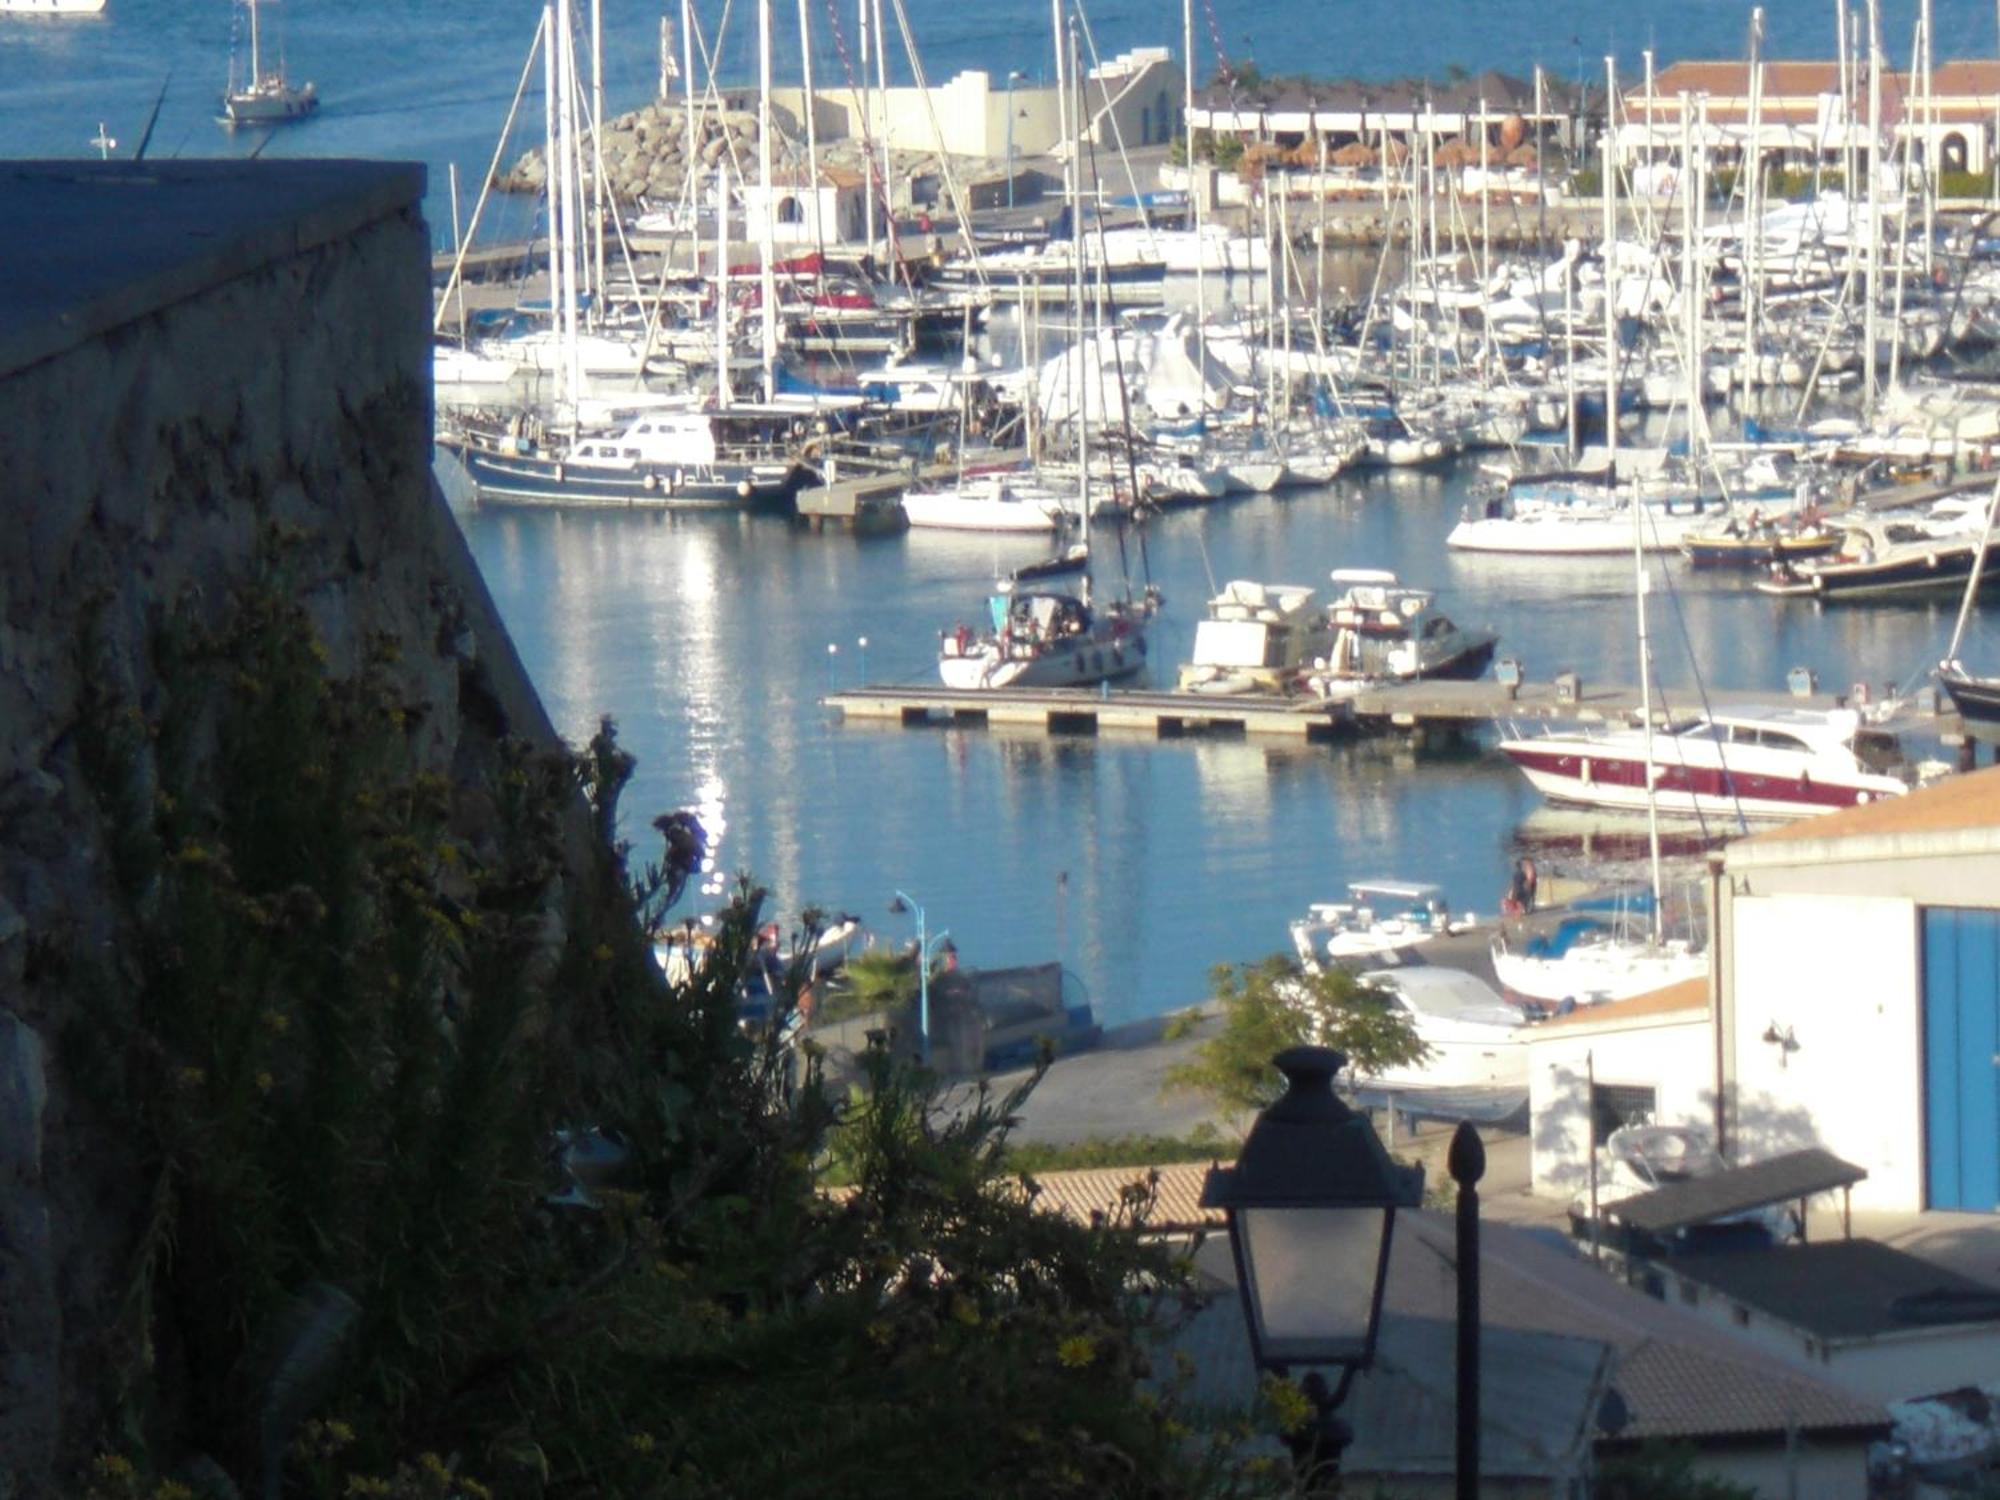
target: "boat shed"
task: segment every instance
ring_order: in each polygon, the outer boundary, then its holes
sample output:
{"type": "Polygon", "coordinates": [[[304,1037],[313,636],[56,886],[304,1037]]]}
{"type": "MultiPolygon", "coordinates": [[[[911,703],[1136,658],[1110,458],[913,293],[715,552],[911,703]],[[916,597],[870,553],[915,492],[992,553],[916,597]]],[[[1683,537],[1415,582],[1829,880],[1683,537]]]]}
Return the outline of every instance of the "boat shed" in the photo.
{"type": "Polygon", "coordinates": [[[1641,996],[1577,1009],[1537,1025],[1529,1034],[1529,1064],[1532,1188],[1538,1194],[1567,1197],[1587,1187],[1591,1155],[1619,1126],[1640,1122],[1713,1128],[1712,1041],[1708,980],[1697,977],[1641,996]]]}
{"type": "Polygon", "coordinates": [[[1789,1245],[1689,1256],[1654,1265],[1651,1271],[1672,1281],[1674,1300],[1772,1355],[1815,1367],[1857,1396],[1883,1402],[2000,1379],[2000,1290],[1885,1244],[1863,1239],[1789,1245]]]}
{"type": "Polygon", "coordinates": [[[1910,794],[1809,819],[1739,840],[1711,860],[1719,1023],[1709,1075],[1722,1094],[1719,1146],[1727,1160],[1746,1163],[1816,1143],[1867,1170],[1853,1203],[1864,1210],[2000,1210],[2000,831],[2000,767],[1946,778],[1910,794]]]}

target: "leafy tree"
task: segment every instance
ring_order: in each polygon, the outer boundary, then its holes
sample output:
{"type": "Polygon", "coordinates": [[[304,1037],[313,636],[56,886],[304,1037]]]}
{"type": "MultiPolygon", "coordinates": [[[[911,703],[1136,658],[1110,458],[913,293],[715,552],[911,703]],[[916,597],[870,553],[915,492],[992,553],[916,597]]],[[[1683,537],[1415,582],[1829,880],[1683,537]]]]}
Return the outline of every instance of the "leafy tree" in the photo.
{"type": "Polygon", "coordinates": [[[1228,1107],[1253,1111],[1271,1103],[1283,1092],[1284,1080],[1270,1061],[1278,1052],[1299,1044],[1329,1045],[1346,1053],[1353,1071],[1362,1077],[1389,1067],[1421,1062],[1427,1051],[1406,1014],[1395,1007],[1390,998],[1336,967],[1311,976],[1288,956],[1274,955],[1254,964],[1222,965],[1212,971],[1211,981],[1222,1024],[1216,1034],[1197,1048],[1195,1058],[1169,1071],[1168,1085],[1201,1091],[1228,1107]]]}

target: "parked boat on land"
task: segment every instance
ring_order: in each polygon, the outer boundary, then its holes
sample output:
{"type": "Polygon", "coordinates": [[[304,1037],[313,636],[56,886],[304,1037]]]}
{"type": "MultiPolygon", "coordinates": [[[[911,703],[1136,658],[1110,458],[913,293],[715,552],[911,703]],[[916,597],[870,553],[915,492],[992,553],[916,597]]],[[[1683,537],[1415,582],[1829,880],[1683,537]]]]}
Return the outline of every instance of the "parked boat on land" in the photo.
{"type": "Polygon", "coordinates": [[[1447,1090],[1527,1090],[1531,1020],[1520,1008],[1509,1004],[1484,981],[1464,970],[1438,965],[1418,965],[1365,972],[1359,982],[1383,995],[1410,1023],[1425,1052],[1421,1060],[1360,1076],[1359,1081],[1373,1088],[1416,1091],[1447,1090]]]}
{"type": "Polygon", "coordinates": [[[1455,924],[1442,888],[1430,883],[1377,880],[1350,882],[1345,902],[1311,904],[1306,915],[1290,924],[1289,932],[1302,967],[1309,973],[1320,973],[1326,961],[1344,965],[1356,960],[1380,961],[1385,955],[1398,954],[1448,932],[1471,925],[1469,916],[1455,924]]]}
{"type": "Polygon", "coordinates": [[[1501,928],[1490,948],[1496,976],[1509,997],[1542,1012],[1560,1012],[1567,1008],[1629,998],[1707,973],[1707,954],[1685,938],[1653,938],[1650,929],[1634,934],[1624,912],[1608,919],[1600,913],[1578,912],[1566,916],[1553,928],[1534,932],[1518,924],[1501,928]]]}

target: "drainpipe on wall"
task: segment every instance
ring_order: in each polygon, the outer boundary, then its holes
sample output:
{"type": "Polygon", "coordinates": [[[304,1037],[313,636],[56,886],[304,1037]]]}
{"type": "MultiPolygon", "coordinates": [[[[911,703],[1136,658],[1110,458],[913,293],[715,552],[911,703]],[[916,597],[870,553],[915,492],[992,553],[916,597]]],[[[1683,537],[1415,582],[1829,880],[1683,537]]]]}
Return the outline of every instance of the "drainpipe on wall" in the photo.
{"type": "Polygon", "coordinates": [[[1708,897],[1710,933],[1709,950],[1709,975],[1714,1061],[1714,1130],[1716,1150],[1724,1160],[1728,1161],[1727,1113],[1725,1094],[1724,956],[1722,894],[1725,854],[1715,849],[1706,855],[1709,882],[1708,897]]]}

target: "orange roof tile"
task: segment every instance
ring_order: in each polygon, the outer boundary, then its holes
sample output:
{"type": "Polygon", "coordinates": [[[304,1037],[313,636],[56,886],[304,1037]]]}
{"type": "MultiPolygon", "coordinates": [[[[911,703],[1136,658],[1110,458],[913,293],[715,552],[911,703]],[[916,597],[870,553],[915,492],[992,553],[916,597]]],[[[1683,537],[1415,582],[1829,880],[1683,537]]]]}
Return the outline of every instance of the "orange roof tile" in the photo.
{"type": "Polygon", "coordinates": [[[1575,1025],[1613,1023],[1687,1011],[1706,1010],[1710,1003],[1708,977],[1704,975],[1683,980],[1662,988],[1620,1000],[1579,1007],[1564,1015],[1554,1017],[1540,1024],[1538,1031],[1575,1025]]]}
{"type": "Polygon", "coordinates": [[[1971,828],[2000,828],[2000,765],[1973,772],[1951,776],[1905,795],[1807,818],[1736,841],[1736,845],[1766,846],[1785,842],[1952,831],[1971,828]]]}

